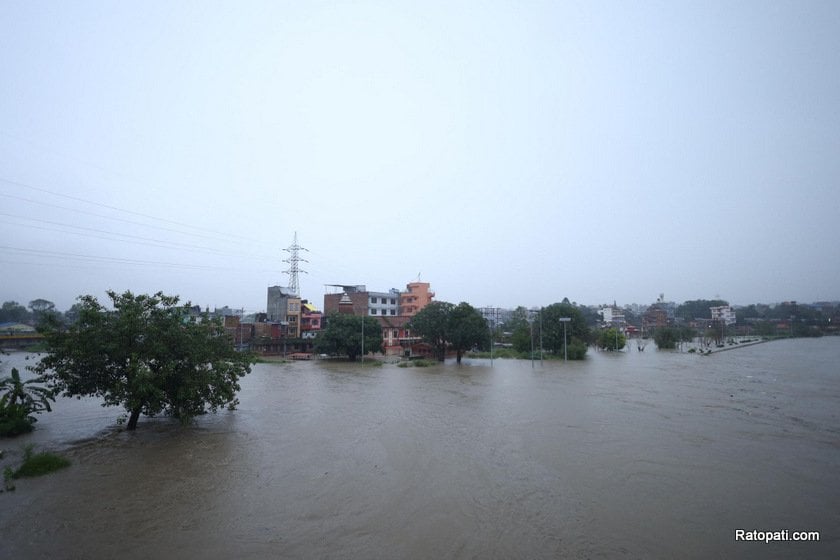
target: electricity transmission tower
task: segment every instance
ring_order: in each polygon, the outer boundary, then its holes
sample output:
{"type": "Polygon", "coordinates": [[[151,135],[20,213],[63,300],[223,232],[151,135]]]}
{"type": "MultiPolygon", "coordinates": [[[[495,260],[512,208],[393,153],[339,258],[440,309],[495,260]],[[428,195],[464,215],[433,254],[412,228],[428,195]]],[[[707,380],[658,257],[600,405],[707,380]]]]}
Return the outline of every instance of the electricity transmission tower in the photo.
{"type": "Polygon", "coordinates": [[[295,296],[300,296],[299,273],[306,273],[308,272],[299,268],[299,262],[309,262],[299,256],[299,251],[309,251],[298,244],[297,235],[295,231],[293,244],[283,250],[290,253],[290,257],[282,261],[289,264],[289,269],[282,272],[289,275],[289,289],[295,296]]]}

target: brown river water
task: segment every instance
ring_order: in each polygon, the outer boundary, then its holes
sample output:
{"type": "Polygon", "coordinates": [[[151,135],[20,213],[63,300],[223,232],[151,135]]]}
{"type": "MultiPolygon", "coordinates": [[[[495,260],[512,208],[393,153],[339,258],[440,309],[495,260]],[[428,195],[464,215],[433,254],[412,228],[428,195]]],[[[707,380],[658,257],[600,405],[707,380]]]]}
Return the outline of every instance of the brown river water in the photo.
{"type": "MultiPolygon", "coordinates": [[[[0,443],[5,452],[0,466],[18,464],[23,444],[60,451],[72,460],[72,467],[45,477],[16,481],[17,491],[0,493],[0,558],[324,558],[348,559],[436,558],[838,558],[840,549],[840,338],[782,340],[707,356],[657,351],[651,343],[644,352],[591,353],[583,363],[469,360],[427,368],[374,367],[328,362],[257,365],[243,381],[239,410],[204,416],[186,428],[168,419],[142,419],[135,433],[127,433],[115,423],[121,412],[90,399],[60,399],[52,413],[42,415],[33,434],[0,443]],[[737,531],[820,531],[820,542],[739,542],[737,531]]],[[[3,372],[32,363],[36,357],[19,353],[0,357],[3,372]]]]}

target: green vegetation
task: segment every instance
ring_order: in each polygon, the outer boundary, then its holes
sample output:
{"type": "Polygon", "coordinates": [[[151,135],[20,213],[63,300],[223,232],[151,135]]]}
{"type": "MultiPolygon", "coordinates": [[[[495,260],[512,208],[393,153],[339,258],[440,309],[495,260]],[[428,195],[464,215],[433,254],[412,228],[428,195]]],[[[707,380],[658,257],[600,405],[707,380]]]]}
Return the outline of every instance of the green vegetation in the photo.
{"type": "Polygon", "coordinates": [[[730,305],[724,300],[706,300],[700,299],[687,301],[677,307],[675,312],[676,316],[690,322],[695,319],[711,319],[711,314],[710,307],[716,307],[730,305]]]}
{"type": "Polygon", "coordinates": [[[679,341],[679,334],[677,330],[669,327],[660,327],[655,330],[653,338],[656,344],[659,349],[674,349],[679,341]]]}
{"type": "Polygon", "coordinates": [[[495,359],[530,359],[528,351],[524,352],[521,352],[513,348],[501,347],[493,347],[492,356],[490,351],[467,352],[467,357],[482,359],[490,359],[491,357],[495,359]]]}
{"type": "Polygon", "coordinates": [[[6,466],[3,471],[4,483],[4,491],[15,491],[15,485],[11,482],[14,477],[14,472],[10,466],[6,466]]]}
{"type": "Polygon", "coordinates": [[[55,401],[54,394],[51,390],[36,384],[43,383],[44,379],[40,377],[23,382],[17,369],[12,367],[10,376],[0,380],[0,436],[9,437],[32,431],[33,425],[37,420],[33,414],[51,410],[50,401],[55,401]]]}
{"type": "Polygon", "coordinates": [[[446,350],[448,345],[447,332],[449,317],[454,306],[449,302],[436,301],[428,304],[413,317],[408,326],[414,334],[418,335],[427,343],[432,346],[435,355],[439,361],[444,361],[446,350]]]}
{"type": "Polygon", "coordinates": [[[33,445],[29,445],[24,448],[24,457],[22,465],[11,474],[11,478],[34,477],[44,475],[69,466],[71,464],[69,460],[61,456],[49,452],[33,453],[33,445]]]}
{"type": "Polygon", "coordinates": [[[439,361],[444,360],[447,349],[455,350],[457,363],[461,363],[461,359],[466,351],[475,347],[489,347],[490,332],[487,323],[479,312],[473,307],[464,301],[456,306],[447,302],[432,302],[426,306],[411,319],[409,326],[411,330],[434,348],[435,354],[439,361]]]}
{"type": "Polygon", "coordinates": [[[363,317],[349,314],[333,313],[326,318],[326,326],[314,341],[314,351],[319,354],[326,354],[332,356],[346,356],[351,361],[355,361],[361,354],[363,345],[365,354],[372,352],[383,353],[383,344],[381,326],[374,317],[363,317]],[[362,337],[364,332],[364,342],[362,337]]]}
{"type": "Polygon", "coordinates": [[[268,358],[261,356],[254,356],[254,363],[277,364],[284,364],[291,363],[295,360],[290,360],[282,358],[273,358],[275,357],[268,358]]]}
{"type": "Polygon", "coordinates": [[[586,354],[587,350],[587,345],[581,339],[575,338],[568,344],[567,353],[568,359],[573,360],[581,360],[585,359],[586,354]]]}
{"type": "Polygon", "coordinates": [[[422,359],[413,360],[403,361],[398,364],[398,367],[404,368],[411,367],[429,367],[437,364],[439,362],[432,360],[422,359]]]}
{"type": "MultiPolygon", "coordinates": [[[[538,311],[531,311],[521,306],[514,310],[510,318],[504,325],[504,331],[509,332],[509,347],[494,348],[494,358],[531,359],[532,348],[536,356],[539,352],[541,329],[542,333],[543,357],[563,359],[566,354],[570,360],[580,360],[585,359],[591,335],[586,316],[577,305],[564,298],[563,302],[550,305],[538,311]],[[571,320],[565,324],[564,334],[564,323],[559,320],[567,317],[571,320]]],[[[489,359],[489,353],[471,354],[489,359]]]]}
{"type": "Polygon", "coordinates": [[[624,334],[619,332],[617,328],[608,328],[610,329],[605,329],[600,332],[598,338],[598,346],[603,349],[611,351],[623,349],[626,343],[626,338],[624,334]]]}
{"type": "Polygon", "coordinates": [[[41,327],[49,352],[34,369],[57,391],[66,396],[97,396],[103,398],[105,406],[122,405],[129,414],[127,430],[135,430],[140,413],[151,416],[163,413],[187,422],[195,416],[224,407],[233,409],[238,402],[239,379],[250,372],[251,354],[237,353],[219,321],[210,319],[207,314],[197,318],[190,315],[190,303],[178,307],[178,298],[161,294],[135,296],[129,291],[121,295],[108,291],[114,311],[107,310],[92,296],[81,296],[77,321],[66,327],[57,321],[47,321],[41,327]]]}
{"type": "Polygon", "coordinates": [[[586,353],[591,334],[583,313],[565,297],[563,302],[552,304],[540,310],[541,316],[534,317],[533,329],[534,335],[534,348],[536,349],[541,338],[544,349],[561,358],[567,353],[568,359],[581,360],[585,358],[586,353]],[[569,318],[564,330],[564,323],[559,320],[563,318],[569,318]],[[540,339],[540,327],[543,333],[540,339]]]}

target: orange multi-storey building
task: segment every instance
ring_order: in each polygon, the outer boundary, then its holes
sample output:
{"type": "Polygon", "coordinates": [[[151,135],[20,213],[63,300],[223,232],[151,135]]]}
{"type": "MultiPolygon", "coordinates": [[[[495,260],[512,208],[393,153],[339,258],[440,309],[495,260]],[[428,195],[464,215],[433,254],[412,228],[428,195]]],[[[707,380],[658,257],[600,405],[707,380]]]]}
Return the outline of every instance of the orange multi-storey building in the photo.
{"type": "Polygon", "coordinates": [[[430,284],[425,282],[412,282],[407,284],[406,291],[400,293],[400,315],[409,317],[413,316],[432,301],[435,295],[430,289],[430,284]]]}

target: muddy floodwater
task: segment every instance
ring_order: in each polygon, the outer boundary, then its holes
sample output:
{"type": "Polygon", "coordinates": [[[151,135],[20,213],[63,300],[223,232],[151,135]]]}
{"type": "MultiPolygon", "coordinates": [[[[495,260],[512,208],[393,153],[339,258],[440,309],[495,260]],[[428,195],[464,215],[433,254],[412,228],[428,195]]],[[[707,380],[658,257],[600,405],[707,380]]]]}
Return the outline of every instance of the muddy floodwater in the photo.
{"type": "MultiPolygon", "coordinates": [[[[334,558],[339,559],[606,558],[838,558],[840,548],[840,337],[808,340],[783,340],[706,356],[654,350],[613,353],[590,352],[585,362],[548,362],[471,360],[427,368],[372,367],[326,362],[257,365],[243,381],[239,410],[203,417],[187,428],[167,419],[142,419],[136,433],[127,433],[115,424],[121,410],[101,408],[95,400],[62,399],[29,436],[0,442],[6,453],[1,465],[17,464],[24,444],[61,451],[73,461],[72,467],[42,478],[17,481],[17,491],[0,494],[0,558],[334,558]],[[820,542],[736,542],[736,531],[819,531],[820,542]]],[[[36,357],[17,353],[1,357],[3,371],[30,364],[36,357]]]]}

